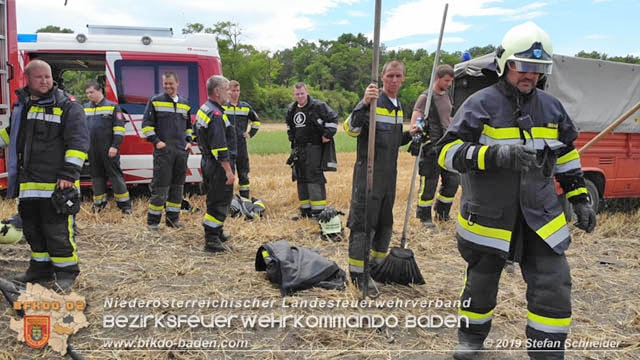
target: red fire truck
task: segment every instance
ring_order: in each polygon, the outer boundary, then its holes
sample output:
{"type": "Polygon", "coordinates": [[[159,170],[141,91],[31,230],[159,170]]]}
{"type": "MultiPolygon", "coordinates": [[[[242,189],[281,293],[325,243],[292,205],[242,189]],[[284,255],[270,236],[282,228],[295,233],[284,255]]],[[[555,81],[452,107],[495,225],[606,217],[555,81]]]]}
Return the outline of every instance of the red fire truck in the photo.
{"type": "MultiPolygon", "coordinates": [[[[189,99],[191,108],[196,110],[207,98],[205,83],[210,76],[221,74],[221,64],[215,36],[211,34],[193,34],[184,38],[174,38],[171,29],[115,26],[88,26],[87,33],[72,34],[56,33],[16,34],[15,0],[8,0],[3,6],[7,26],[3,41],[3,55],[8,56],[9,69],[1,69],[8,62],[0,58],[0,79],[3,103],[1,108],[0,127],[8,126],[9,95],[13,90],[25,85],[22,71],[28,62],[34,59],[44,60],[51,65],[54,80],[62,85],[65,71],[87,71],[100,72],[95,81],[103,83],[106,97],[120,105],[125,116],[125,137],[121,145],[121,166],[127,184],[149,184],[152,177],[152,145],[143,138],[141,129],[142,115],[148,99],[155,94],[162,92],[162,73],[168,71],[176,72],[179,78],[179,94],[189,99]],[[5,80],[7,76],[12,79],[8,86],[5,80]]],[[[187,183],[197,184],[202,182],[200,166],[200,151],[195,145],[188,160],[187,183]]],[[[4,153],[0,153],[0,190],[6,188],[7,180],[4,153]]],[[[90,186],[90,178],[85,168],[80,185],[90,186]]],[[[195,110],[191,116],[195,119],[195,110]]]]}

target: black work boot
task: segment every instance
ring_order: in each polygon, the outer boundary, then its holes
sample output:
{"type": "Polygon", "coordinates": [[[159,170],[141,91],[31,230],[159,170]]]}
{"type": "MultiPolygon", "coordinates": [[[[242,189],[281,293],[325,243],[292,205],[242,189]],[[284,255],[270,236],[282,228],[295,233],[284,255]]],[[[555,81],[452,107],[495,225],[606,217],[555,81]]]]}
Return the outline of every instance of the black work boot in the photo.
{"type": "Polygon", "coordinates": [[[66,292],[70,290],[73,286],[78,275],[78,272],[72,272],[56,270],[55,273],[55,282],[52,290],[59,292],[66,292]]]}
{"type": "Polygon", "coordinates": [[[161,215],[156,215],[148,213],[147,214],[147,225],[150,230],[157,231],[159,228],[159,224],[161,219],[161,215]]]}
{"type": "Polygon", "coordinates": [[[231,250],[230,246],[223,244],[221,237],[222,233],[222,229],[218,229],[214,230],[210,229],[205,229],[205,243],[204,250],[208,252],[223,252],[231,250]]]}
{"type": "Polygon", "coordinates": [[[367,292],[369,298],[374,299],[381,295],[380,291],[371,277],[372,276],[368,276],[365,280],[365,274],[358,272],[350,272],[350,277],[352,282],[358,289],[362,289],[364,285],[367,286],[367,292]]]}
{"type": "Polygon", "coordinates": [[[309,208],[300,208],[300,214],[299,216],[295,216],[291,219],[295,221],[296,221],[300,220],[304,218],[310,218],[311,216],[311,209],[309,208]]]}
{"type": "Polygon", "coordinates": [[[461,342],[456,345],[454,355],[453,353],[453,358],[457,360],[474,360],[479,358],[480,352],[483,348],[482,343],[478,344],[466,342],[461,342]]]}
{"type": "Polygon", "coordinates": [[[418,207],[417,210],[417,216],[421,221],[422,224],[424,228],[431,228],[435,227],[435,225],[432,221],[431,207],[418,207]]]}
{"type": "Polygon", "coordinates": [[[98,213],[104,209],[105,209],[107,204],[106,202],[103,202],[98,204],[94,203],[92,206],[92,212],[94,213],[98,213]]]}
{"type": "Polygon", "coordinates": [[[49,281],[53,279],[53,267],[50,261],[43,262],[39,262],[34,260],[30,260],[29,266],[27,270],[24,274],[16,276],[13,280],[23,283],[31,282],[32,283],[37,283],[49,281]]]}
{"type": "Polygon", "coordinates": [[[240,196],[245,198],[247,199],[251,199],[250,196],[250,191],[248,190],[240,190],[239,192],[240,196]]]}
{"type": "Polygon", "coordinates": [[[165,218],[166,226],[172,228],[176,228],[181,229],[179,228],[184,228],[184,224],[179,221],[179,212],[177,215],[167,216],[165,218]]]}
{"type": "Polygon", "coordinates": [[[437,219],[444,222],[451,220],[449,214],[452,204],[453,203],[446,203],[442,202],[437,199],[436,199],[434,207],[435,214],[437,219]]]}

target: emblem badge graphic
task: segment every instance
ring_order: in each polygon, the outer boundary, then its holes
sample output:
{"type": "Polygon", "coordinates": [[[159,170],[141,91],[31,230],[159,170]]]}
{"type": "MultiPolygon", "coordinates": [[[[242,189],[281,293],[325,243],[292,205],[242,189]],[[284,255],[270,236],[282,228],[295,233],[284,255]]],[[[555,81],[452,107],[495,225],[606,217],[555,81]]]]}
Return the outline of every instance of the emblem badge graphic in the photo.
{"type": "Polygon", "coordinates": [[[49,340],[50,334],[50,316],[32,315],[26,315],[24,318],[24,337],[27,344],[32,347],[36,348],[40,348],[46,345],[49,340]]]}
{"type": "Polygon", "coordinates": [[[299,113],[296,113],[293,120],[297,127],[305,125],[306,117],[305,113],[301,112],[297,112],[299,113]]]}

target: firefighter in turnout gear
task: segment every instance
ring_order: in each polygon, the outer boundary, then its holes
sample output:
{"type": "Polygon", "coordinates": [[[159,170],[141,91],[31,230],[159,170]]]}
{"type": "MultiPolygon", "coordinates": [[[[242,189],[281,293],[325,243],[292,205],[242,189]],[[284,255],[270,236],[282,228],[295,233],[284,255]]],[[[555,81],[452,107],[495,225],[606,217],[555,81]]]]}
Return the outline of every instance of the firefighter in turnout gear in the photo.
{"type": "Polygon", "coordinates": [[[167,72],[162,75],[164,93],[152,97],[146,105],[142,125],[143,136],[154,145],[153,158],[153,178],[151,184],[151,197],[147,217],[147,224],[151,230],[157,230],[162,216],[162,210],[166,210],[165,220],[167,226],[179,228],[184,226],[178,221],[183,197],[183,188],[186,177],[187,162],[192,140],[192,128],[188,101],[177,93],[179,84],[178,75],[173,72],[167,72]]]}
{"type": "Polygon", "coordinates": [[[206,84],[209,99],[199,109],[196,116],[196,122],[198,145],[202,154],[201,164],[206,192],[206,212],[203,222],[205,237],[205,251],[214,252],[220,252],[232,249],[229,245],[223,244],[228,238],[223,229],[224,222],[229,213],[229,209],[233,195],[233,187],[235,179],[230,162],[230,152],[226,143],[235,137],[235,132],[227,129],[233,129],[233,125],[229,121],[221,105],[229,101],[229,82],[225,77],[216,75],[209,78],[206,84]]]}
{"type": "Polygon", "coordinates": [[[323,143],[329,143],[336,132],[338,115],[324,102],[314,99],[310,96],[304,83],[300,82],[294,85],[293,93],[296,101],[289,105],[286,120],[288,137],[291,144],[292,154],[296,154],[297,160],[293,165],[293,170],[297,184],[300,213],[301,217],[310,217],[316,219],[326,206],[326,179],[323,172],[322,159],[322,151],[323,143]]]}
{"type": "Polygon", "coordinates": [[[81,105],[77,103],[53,83],[50,66],[42,60],[32,60],[25,68],[27,87],[16,91],[18,97],[12,112],[9,127],[0,131],[0,143],[9,147],[8,160],[9,185],[6,193],[10,198],[19,197],[19,214],[23,222],[24,235],[31,248],[31,259],[26,273],[15,280],[23,282],[36,282],[54,279],[59,289],[66,290],[71,288],[79,272],[74,230],[74,215],[58,213],[51,199],[55,189],[72,189],[79,184],[80,172],[89,148],[89,137],[84,112],[81,105]]]}
{"type": "Polygon", "coordinates": [[[85,104],[85,113],[90,136],[90,143],[89,160],[91,172],[93,195],[93,211],[99,211],[105,207],[107,203],[106,191],[108,178],[111,182],[116,202],[121,211],[126,214],[132,214],[130,197],[120,168],[119,153],[119,147],[123,139],[125,131],[123,115],[118,105],[106,99],[102,92],[102,88],[97,82],[91,81],[85,87],[86,95],[90,101],[85,104]]]}
{"type": "Polygon", "coordinates": [[[260,128],[260,120],[257,114],[249,104],[243,101],[239,101],[240,91],[240,85],[238,81],[232,80],[230,83],[231,100],[223,106],[224,111],[232,125],[234,126],[236,135],[236,156],[235,163],[232,167],[234,174],[237,167],[240,195],[245,198],[250,199],[250,183],[248,174],[250,170],[248,150],[247,149],[247,139],[254,137],[260,128]],[[249,122],[251,126],[247,133],[249,122]]]}
{"type": "Polygon", "coordinates": [[[367,242],[367,233],[370,233],[371,241],[369,266],[374,266],[382,263],[387,255],[392,233],[393,219],[393,208],[396,191],[397,164],[398,150],[404,141],[403,132],[403,112],[397,96],[405,77],[405,66],[400,60],[392,60],[384,65],[381,77],[384,89],[380,93],[376,84],[369,84],[363,98],[356,106],[344,124],[344,128],[348,135],[357,137],[357,159],[354,167],[351,203],[347,225],[350,229],[349,242],[349,269],[352,282],[358,286],[369,286],[369,294],[379,294],[372,279],[365,279],[363,252],[367,242]],[[376,117],[375,157],[371,202],[368,206],[368,215],[364,213],[367,183],[367,172],[369,108],[372,101],[377,102],[376,117]],[[365,229],[365,216],[368,216],[367,221],[369,229],[365,229]]]}
{"type": "Polygon", "coordinates": [[[571,323],[571,276],[565,253],[571,241],[569,228],[555,191],[554,178],[559,182],[577,214],[577,226],[587,232],[593,231],[596,223],[595,213],[589,205],[579,155],[573,144],[577,136],[576,128],[558,99],[535,87],[539,78],[551,72],[552,62],[551,40],[545,32],[530,21],[508,30],[495,54],[499,78],[497,83],[470,96],[458,111],[448,131],[438,145],[440,167],[461,173],[462,195],[456,236],[460,253],[468,264],[461,299],[464,306],[459,309],[462,324],[458,331],[459,342],[454,359],[474,359],[490,330],[501,273],[507,259],[519,263],[527,286],[526,298],[528,311],[526,333],[529,356],[533,359],[564,359],[564,343],[571,323]]]}
{"type": "MultiPolygon", "coordinates": [[[[449,221],[449,211],[458,188],[459,180],[458,174],[442,169],[437,165],[435,149],[435,144],[442,138],[450,123],[450,117],[452,106],[447,91],[451,85],[454,75],[453,68],[449,65],[444,64],[437,67],[432,91],[433,91],[431,105],[427,114],[425,127],[427,139],[422,147],[421,158],[419,163],[420,185],[417,212],[417,216],[421,221],[424,227],[430,228],[435,226],[432,221],[432,204],[435,211],[436,217],[443,221],[449,221]],[[441,179],[441,185],[434,204],[433,201],[439,178],[441,179]]],[[[416,126],[416,120],[425,116],[425,110],[428,91],[424,91],[419,97],[413,109],[411,134],[416,135],[420,129],[416,126]]]]}

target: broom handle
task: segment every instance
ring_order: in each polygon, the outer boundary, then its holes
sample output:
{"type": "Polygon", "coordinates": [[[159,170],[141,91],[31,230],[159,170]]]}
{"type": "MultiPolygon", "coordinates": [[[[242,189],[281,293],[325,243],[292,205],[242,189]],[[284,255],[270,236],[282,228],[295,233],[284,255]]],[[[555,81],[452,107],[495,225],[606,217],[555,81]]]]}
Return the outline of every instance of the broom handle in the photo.
{"type": "MultiPolygon", "coordinates": [[[[371,243],[371,234],[369,221],[369,208],[373,187],[373,178],[375,154],[376,115],[377,99],[373,99],[370,104],[368,141],[367,166],[367,181],[364,211],[364,222],[366,237],[366,242],[363,248],[364,281],[368,281],[369,275],[369,255],[371,243]]],[[[379,50],[381,7],[381,0],[376,0],[375,9],[374,35],[372,68],[371,75],[372,83],[378,84],[379,50]]],[[[366,300],[368,293],[368,287],[365,283],[362,289],[363,300],[366,300]]]]}
{"type": "Polygon", "coordinates": [[[640,101],[635,106],[630,109],[611,124],[607,128],[603,130],[596,136],[587,143],[577,152],[581,155],[590,147],[599,141],[603,137],[609,134],[614,130],[623,122],[634,113],[640,109],[640,101]]]}
{"type": "MultiPolygon", "coordinates": [[[[439,60],[441,44],[445,25],[448,6],[447,2],[444,9],[438,42],[433,65],[427,98],[424,111],[425,117],[424,121],[426,122],[428,114],[428,110],[432,101],[433,85],[439,60]]],[[[406,211],[401,239],[401,248],[405,248],[407,239],[406,233],[407,235],[408,222],[412,207],[413,193],[414,195],[416,177],[417,177],[419,161],[422,153],[422,146],[420,146],[419,153],[416,158],[414,165],[408,201],[406,211]]]]}

